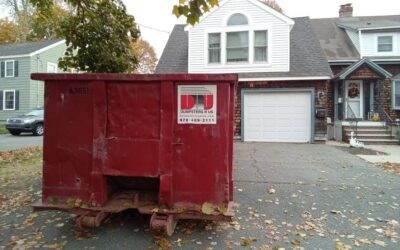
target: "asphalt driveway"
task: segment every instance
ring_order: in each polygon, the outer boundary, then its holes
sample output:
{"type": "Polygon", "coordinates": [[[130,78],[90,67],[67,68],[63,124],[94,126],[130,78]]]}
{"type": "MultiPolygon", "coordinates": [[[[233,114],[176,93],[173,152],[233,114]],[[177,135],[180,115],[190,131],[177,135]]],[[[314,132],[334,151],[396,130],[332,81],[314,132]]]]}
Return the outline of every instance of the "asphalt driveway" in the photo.
{"type": "Polygon", "coordinates": [[[14,136],[10,134],[0,135],[0,151],[6,151],[18,149],[28,147],[37,146],[41,146],[43,142],[43,136],[34,136],[28,133],[24,133],[18,136],[14,136]]]}
{"type": "MultiPolygon", "coordinates": [[[[235,183],[236,220],[231,223],[213,223],[193,221],[180,222],[174,235],[169,238],[160,237],[157,233],[148,231],[148,218],[130,212],[111,216],[100,228],[91,230],[84,236],[74,234],[74,221],[70,215],[57,212],[44,212],[32,215],[28,205],[10,212],[0,211],[0,250],[4,246],[10,247],[18,245],[56,248],[61,247],[68,249],[159,249],[248,249],[351,249],[382,249],[398,249],[400,212],[400,177],[377,168],[356,156],[332,146],[315,144],[235,143],[235,157],[234,161],[235,183]]],[[[40,177],[28,188],[33,200],[40,196],[40,177]]],[[[0,185],[0,193],[5,191],[0,185]]]]}

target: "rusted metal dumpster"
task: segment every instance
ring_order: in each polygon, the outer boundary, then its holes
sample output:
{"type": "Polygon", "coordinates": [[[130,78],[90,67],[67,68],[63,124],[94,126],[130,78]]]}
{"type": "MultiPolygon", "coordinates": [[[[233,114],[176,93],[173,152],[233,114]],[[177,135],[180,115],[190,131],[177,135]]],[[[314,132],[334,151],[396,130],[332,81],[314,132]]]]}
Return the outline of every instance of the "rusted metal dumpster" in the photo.
{"type": "Polygon", "coordinates": [[[168,235],[172,234],[178,219],[195,219],[228,220],[233,216],[232,206],[233,192],[232,172],[234,99],[237,80],[237,75],[144,75],[122,74],[32,74],[32,79],[45,81],[45,125],[43,163],[43,186],[42,199],[33,205],[35,211],[53,209],[68,211],[79,215],[76,222],[78,226],[99,226],[102,220],[110,213],[117,213],[127,209],[136,209],[143,214],[151,214],[150,227],[164,230],[168,235]]]}

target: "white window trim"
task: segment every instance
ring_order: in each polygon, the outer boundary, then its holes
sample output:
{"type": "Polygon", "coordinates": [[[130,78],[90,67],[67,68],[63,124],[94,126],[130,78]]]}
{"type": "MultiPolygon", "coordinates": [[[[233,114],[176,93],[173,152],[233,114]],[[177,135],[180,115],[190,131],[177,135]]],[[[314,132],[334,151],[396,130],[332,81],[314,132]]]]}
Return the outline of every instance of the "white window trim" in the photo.
{"type": "Polygon", "coordinates": [[[376,45],[375,43],[375,45],[376,53],[380,55],[386,54],[389,55],[394,54],[395,50],[396,52],[395,43],[395,35],[392,33],[384,33],[380,34],[377,34],[375,38],[376,45]],[[392,51],[379,51],[378,47],[379,45],[379,41],[378,43],[379,37],[386,37],[384,36],[388,36],[392,37],[392,51]]]}
{"type": "Polygon", "coordinates": [[[15,94],[16,91],[14,90],[3,90],[3,110],[4,110],[8,111],[7,110],[11,111],[15,110],[16,95],[15,94]],[[13,109],[7,109],[6,106],[6,93],[10,93],[11,91],[13,94],[13,109]]]}
{"type": "Polygon", "coordinates": [[[400,102],[396,107],[395,98],[395,87],[396,83],[400,85],[400,80],[394,80],[392,84],[392,109],[395,110],[400,110],[400,102]]]}
{"type": "Polygon", "coordinates": [[[57,64],[51,62],[47,62],[47,72],[50,73],[57,73],[57,64]],[[49,70],[49,66],[50,67],[53,66],[55,70],[54,72],[50,72],[49,70]]]}
{"type": "Polygon", "coordinates": [[[7,78],[11,78],[15,76],[15,60],[6,60],[5,63],[5,68],[4,66],[5,72],[5,77],[7,78]],[[12,62],[12,75],[7,75],[8,68],[7,67],[7,63],[9,63],[12,62]]]}
{"type": "MultiPolygon", "coordinates": [[[[255,66],[255,65],[264,67],[268,67],[272,66],[272,26],[267,24],[268,25],[243,25],[222,27],[212,28],[206,29],[204,33],[204,54],[206,55],[204,59],[204,67],[207,68],[218,69],[237,68],[238,66],[244,68],[251,68],[255,66]],[[249,31],[249,58],[248,62],[227,62],[226,49],[226,33],[231,32],[240,32],[243,31],[249,31]],[[267,53],[267,62],[254,62],[254,31],[267,31],[268,36],[267,53]],[[209,63],[208,46],[208,37],[210,33],[221,33],[221,63],[209,63]]],[[[249,24],[251,23],[249,19],[249,24]]]]}

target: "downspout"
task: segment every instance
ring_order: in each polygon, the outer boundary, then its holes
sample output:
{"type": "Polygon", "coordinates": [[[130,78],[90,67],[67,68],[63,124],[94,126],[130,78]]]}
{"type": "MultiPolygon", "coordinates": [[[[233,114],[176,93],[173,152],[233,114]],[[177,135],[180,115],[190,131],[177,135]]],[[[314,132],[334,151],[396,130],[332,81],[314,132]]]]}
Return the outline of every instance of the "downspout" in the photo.
{"type": "MultiPolygon", "coordinates": [[[[36,81],[37,87],[37,101],[36,108],[39,108],[39,80],[36,81]]],[[[37,66],[36,73],[39,73],[39,63],[40,57],[39,53],[36,57],[37,61],[36,64],[37,62],[37,66]]]]}

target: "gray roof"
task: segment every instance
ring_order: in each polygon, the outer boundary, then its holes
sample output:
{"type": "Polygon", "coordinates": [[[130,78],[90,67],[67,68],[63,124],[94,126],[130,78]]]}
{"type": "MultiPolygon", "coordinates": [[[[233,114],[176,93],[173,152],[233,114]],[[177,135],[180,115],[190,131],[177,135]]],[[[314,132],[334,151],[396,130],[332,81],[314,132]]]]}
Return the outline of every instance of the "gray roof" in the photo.
{"type": "Polygon", "coordinates": [[[55,40],[49,40],[37,42],[30,42],[26,43],[12,44],[0,45],[0,56],[11,56],[26,55],[34,52],[44,48],[60,41],[62,41],[62,39],[57,39],[55,40]]]}
{"type": "MultiPolygon", "coordinates": [[[[295,24],[291,31],[290,42],[290,72],[271,72],[239,73],[239,77],[244,78],[278,77],[313,77],[324,76],[331,77],[332,73],[324,53],[313,31],[308,17],[303,17],[299,18],[294,18],[295,24]]],[[[188,73],[188,36],[184,29],[185,25],[176,25],[172,32],[162,55],[156,69],[156,73],[188,73]]]]}
{"type": "Polygon", "coordinates": [[[361,28],[361,23],[367,23],[365,22],[375,23],[381,25],[385,23],[390,24],[400,22],[400,15],[391,15],[387,16],[372,16],[356,17],[334,18],[311,19],[312,26],[329,61],[330,60],[357,60],[361,58],[357,50],[352,43],[350,39],[342,28],[338,27],[338,24],[343,25],[352,25],[358,24],[361,28]]]}
{"type": "Polygon", "coordinates": [[[185,25],[176,25],[172,31],[168,41],[165,47],[157,65],[155,72],[159,74],[166,73],[188,73],[188,35],[186,31],[184,31],[185,25]]]}
{"type": "Polygon", "coordinates": [[[368,20],[366,21],[354,21],[342,22],[340,21],[336,24],[340,27],[341,26],[344,28],[346,28],[357,31],[361,29],[380,29],[390,27],[400,27],[400,23],[399,21],[385,20],[368,20]]]}

